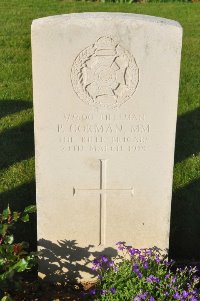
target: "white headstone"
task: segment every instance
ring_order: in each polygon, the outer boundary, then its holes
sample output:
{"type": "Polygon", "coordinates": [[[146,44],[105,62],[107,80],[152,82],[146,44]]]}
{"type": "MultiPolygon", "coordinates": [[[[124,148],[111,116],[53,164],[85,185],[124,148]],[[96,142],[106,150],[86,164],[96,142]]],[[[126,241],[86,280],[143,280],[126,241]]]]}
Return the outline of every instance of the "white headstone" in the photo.
{"type": "Polygon", "coordinates": [[[61,257],[67,257],[70,243],[75,247],[68,267],[73,270],[73,264],[81,268],[81,249],[86,257],[93,252],[99,252],[112,249],[117,241],[124,241],[135,247],[148,247],[157,246],[163,249],[168,247],[170,224],[170,213],[175,134],[182,35],[182,27],[175,21],[148,16],[119,13],[83,13],[49,17],[32,21],[33,80],[35,127],[37,203],[38,211],[38,243],[45,248],[46,260],[41,260],[40,271],[52,279],[58,264],[62,270],[61,257]],[[51,248],[54,255],[53,260],[48,254],[51,248]]]}

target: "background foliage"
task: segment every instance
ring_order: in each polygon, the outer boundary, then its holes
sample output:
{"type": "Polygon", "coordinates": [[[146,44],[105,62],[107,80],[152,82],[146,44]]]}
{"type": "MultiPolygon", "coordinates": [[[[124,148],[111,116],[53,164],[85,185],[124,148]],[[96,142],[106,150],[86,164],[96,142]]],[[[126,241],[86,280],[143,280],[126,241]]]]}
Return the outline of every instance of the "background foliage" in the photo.
{"type": "MultiPolygon", "coordinates": [[[[43,16],[66,13],[90,11],[105,11],[137,13],[159,16],[176,20],[180,22],[184,30],[182,58],[180,87],[174,173],[170,245],[170,253],[175,259],[184,260],[198,260],[200,256],[200,229],[199,225],[200,207],[199,197],[200,193],[200,142],[199,135],[200,123],[200,38],[200,3],[138,3],[130,4],[87,2],[75,2],[52,0],[0,0],[0,7],[0,127],[0,208],[6,208],[8,201],[12,210],[19,210],[35,202],[34,150],[32,96],[31,53],[30,28],[32,20],[43,16]]],[[[32,220],[30,224],[19,229],[21,240],[27,240],[27,234],[33,248],[35,248],[36,236],[36,221],[32,220]]]]}
{"type": "Polygon", "coordinates": [[[37,206],[31,205],[26,207],[23,212],[12,212],[9,207],[5,208],[0,215],[0,297],[1,301],[12,301],[10,294],[15,292],[13,291],[21,291],[21,282],[23,281],[16,277],[16,275],[28,270],[35,266],[37,262],[37,254],[28,252],[28,243],[23,241],[19,242],[15,241],[14,233],[16,224],[20,222],[27,223],[30,219],[30,214],[35,213],[37,206]]]}

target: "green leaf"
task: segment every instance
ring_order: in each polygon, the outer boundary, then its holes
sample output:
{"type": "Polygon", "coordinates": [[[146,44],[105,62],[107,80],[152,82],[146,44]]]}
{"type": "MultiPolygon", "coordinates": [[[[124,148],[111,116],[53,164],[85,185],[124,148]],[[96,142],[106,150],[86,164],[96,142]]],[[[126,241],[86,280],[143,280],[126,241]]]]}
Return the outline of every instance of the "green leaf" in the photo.
{"type": "Polygon", "coordinates": [[[4,238],[4,242],[7,244],[12,244],[14,240],[14,236],[13,235],[9,235],[4,238]]]}
{"type": "Polygon", "coordinates": [[[0,300],[3,301],[13,301],[13,299],[9,296],[5,296],[0,300]]]}
{"type": "Polygon", "coordinates": [[[8,280],[12,280],[12,279],[14,275],[14,269],[13,271],[12,267],[8,270],[10,271],[7,271],[2,274],[0,274],[0,282],[3,281],[8,280]]]}
{"type": "Polygon", "coordinates": [[[26,215],[22,215],[21,220],[24,222],[28,222],[29,220],[29,214],[24,214],[26,215]]]}
{"type": "Polygon", "coordinates": [[[5,209],[4,208],[2,215],[2,220],[7,220],[9,215],[9,208],[5,209]]]}
{"type": "Polygon", "coordinates": [[[1,267],[4,263],[5,265],[6,259],[5,258],[0,258],[0,265],[1,267]]]}
{"type": "Polygon", "coordinates": [[[36,212],[36,206],[35,205],[31,205],[29,206],[24,209],[24,213],[32,213],[36,212]]]}
{"type": "Polygon", "coordinates": [[[8,228],[8,224],[1,224],[0,227],[0,233],[2,236],[6,236],[5,235],[7,232],[8,228]]]}
{"type": "Polygon", "coordinates": [[[23,258],[17,262],[12,268],[12,269],[18,271],[16,272],[21,272],[25,271],[28,267],[28,262],[23,258]]]}
{"type": "Polygon", "coordinates": [[[19,218],[21,214],[22,213],[17,212],[13,212],[13,220],[16,222],[19,218]]]}

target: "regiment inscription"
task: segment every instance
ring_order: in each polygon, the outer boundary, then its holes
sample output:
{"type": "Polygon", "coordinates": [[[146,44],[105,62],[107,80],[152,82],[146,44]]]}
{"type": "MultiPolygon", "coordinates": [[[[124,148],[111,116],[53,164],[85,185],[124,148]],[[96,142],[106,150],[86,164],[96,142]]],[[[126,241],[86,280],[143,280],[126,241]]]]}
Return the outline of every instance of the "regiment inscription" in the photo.
{"type": "Polygon", "coordinates": [[[72,114],[63,114],[63,120],[57,124],[57,129],[60,145],[62,150],[73,152],[80,152],[84,151],[89,152],[131,152],[146,151],[149,144],[151,129],[150,125],[145,115],[146,114],[123,114],[119,113],[101,114],[90,113],[86,114],[79,114],[76,113],[72,114]]]}

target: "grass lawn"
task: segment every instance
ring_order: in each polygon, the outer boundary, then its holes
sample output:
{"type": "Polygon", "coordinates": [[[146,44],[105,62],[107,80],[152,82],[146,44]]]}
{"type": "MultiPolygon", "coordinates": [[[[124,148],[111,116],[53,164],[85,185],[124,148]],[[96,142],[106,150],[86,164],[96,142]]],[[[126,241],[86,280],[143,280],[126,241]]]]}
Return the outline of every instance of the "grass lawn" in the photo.
{"type": "MultiPolygon", "coordinates": [[[[170,253],[175,259],[184,260],[200,260],[200,133],[200,29],[200,3],[159,3],[137,4],[110,4],[60,1],[56,0],[0,0],[0,119],[0,208],[6,207],[8,201],[13,209],[18,209],[35,202],[34,148],[33,128],[32,93],[31,57],[30,30],[32,20],[44,16],[76,12],[93,11],[105,11],[139,13],[164,17],[179,21],[183,27],[184,33],[181,72],[175,160],[172,209],[170,247],[170,253]]],[[[20,234],[24,239],[28,240],[27,235],[29,236],[34,248],[36,240],[35,220],[29,225],[23,228],[20,234]]]]}

